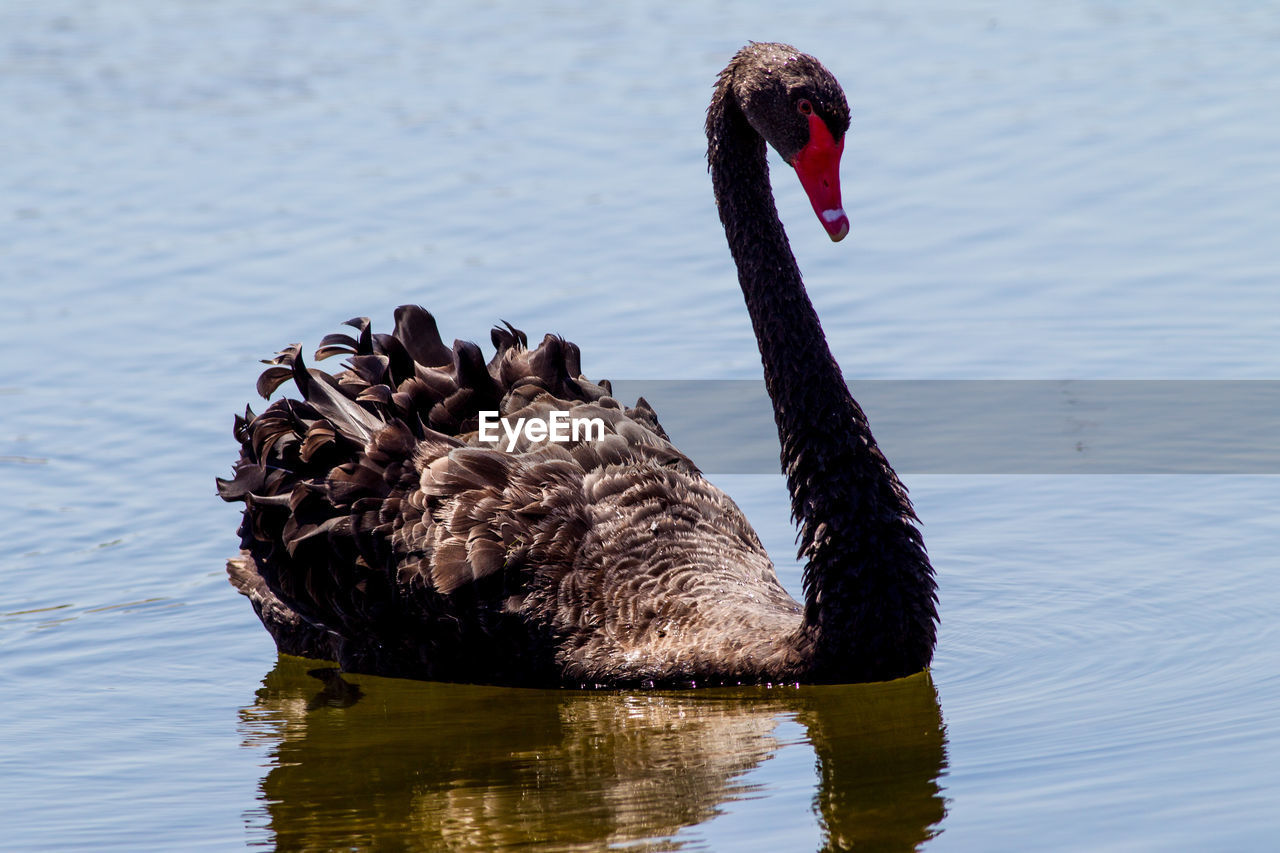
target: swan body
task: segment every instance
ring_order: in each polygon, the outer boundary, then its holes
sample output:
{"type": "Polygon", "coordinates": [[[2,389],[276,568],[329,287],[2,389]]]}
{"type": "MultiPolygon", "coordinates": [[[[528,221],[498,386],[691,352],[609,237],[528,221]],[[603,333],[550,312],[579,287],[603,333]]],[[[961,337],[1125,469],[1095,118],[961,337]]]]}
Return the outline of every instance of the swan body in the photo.
{"type": "Polygon", "coordinates": [[[889,679],[914,673],[931,662],[937,623],[935,582],[905,489],[881,453],[825,342],[773,204],[764,149],[770,143],[796,171],[824,228],[837,241],[849,231],[839,193],[838,166],[849,115],[842,90],[821,63],[787,45],[751,43],[721,73],[706,120],[709,166],[718,207],[759,343],[805,564],[803,603],[786,594],[763,547],[738,507],[673,446],[646,401],[626,407],[582,374],[578,347],[552,334],[531,349],[524,333],[508,325],[491,331],[495,354],[486,362],[473,342],[442,343],[433,315],[415,305],[399,308],[391,334],[376,334],[366,318],[347,321],[356,333],[327,336],[315,356],[347,355],[346,369],[334,376],[306,365],[297,345],[280,352],[257,383],[264,398],[291,379],[301,394],[235,420],[241,454],[232,479],[218,481],[223,499],[244,502],[240,555],[228,562],[228,573],[284,653],[335,660],[348,670],[436,680],[551,686],[672,685],[889,679]],[[508,420],[552,422],[554,412],[599,420],[605,435],[566,441],[481,438],[479,413],[496,411],[508,420]]]}

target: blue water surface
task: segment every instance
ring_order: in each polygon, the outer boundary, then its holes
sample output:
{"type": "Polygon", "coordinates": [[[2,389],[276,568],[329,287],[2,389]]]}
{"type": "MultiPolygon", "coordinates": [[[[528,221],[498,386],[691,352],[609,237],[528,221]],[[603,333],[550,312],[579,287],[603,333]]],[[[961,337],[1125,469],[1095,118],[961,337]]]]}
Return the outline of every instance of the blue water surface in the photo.
{"type": "MultiPolygon", "coordinates": [[[[0,598],[0,793],[9,850],[225,850],[246,847],[409,847],[469,848],[758,850],[843,848],[908,806],[906,795],[846,824],[826,755],[851,756],[870,742],[832,746],[823,737],[873,716],[877,693],[777,699],[528,700],[562,735],[545,752],[566,781],[530,781],[537,745],[492,753],[463,772],[408,768],[396,835],[380,839],[368,821],[387,790],[327,799],[323,778],[291,775],[378,731],[357,715],[386,707],[391,749],[341,752],[349,772],[390,778],[395,748],[416,749],[412,707],[502,708],[520,699],[360,678],[345,694],[285,660],[223,577],[239,517],[212,489],[234,460],[231,415],[252,403],[258,360],[297,340],[309,349],[347,317],[367,315],[387,329],[396,304],[420,302],[438,315],[444,336],[484,340],[497,319],[578,342],[588,376],[624,379],[758,379],[760,362],[706,179],[702,122],[714,75],[747,39],[788,41],[821,58],[845,84],[854,116],[842,167],[851,236],[832,245],[782,162],[773,160],[780,209],[836,358],[853,379],[1280,379],[1280,18],[1268,4],[854,2],[645,4],[282,0],[194,3],[21,0],[0,5],[0,346],[0,526],[7,544],[0,598]],[[607,765],[577,749],[634,718],[647,721],[607,765]],[[530,814],[551,802],[580,833],[554,836],[530,814]],[[695,794],[654,793],[685,774],[703,779],[695,794]],[[307,812],[327,815],[316,836],[290,835],[307,812]],[[674,755],[709,756],[645,776],[674,755]]],[[[940,720],[933,769],[920,775],[917,824],[883,846],[935,850],[1272,849],[1280,787],[1280,478],[1257,475],[920,475],[904,469],[939,576],[942,624],[932,681],[940,720]]],[[[793,594],[800,575],[780,476],[717,476],[754,522],[793,594]]]]}

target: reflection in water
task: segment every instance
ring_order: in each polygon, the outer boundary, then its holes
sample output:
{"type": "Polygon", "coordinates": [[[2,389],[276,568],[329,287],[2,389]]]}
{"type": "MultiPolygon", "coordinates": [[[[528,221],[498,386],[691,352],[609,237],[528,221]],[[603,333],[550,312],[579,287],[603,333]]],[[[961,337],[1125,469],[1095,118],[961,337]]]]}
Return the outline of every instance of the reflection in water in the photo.
{"type": "Polygon", "coordinates": [[[278,850],[370,849],[489,850],[501,848],[669,850],[680,846],[673,834],[713,818],[721,804],[754,793],[744,776],[782,746],[773,733],[779,721],[796,720],[805,727],[819,761],[815,802],[827,849],[911,850],[936,833],[945,811],[938,779],[945,766],[945,737],[936,692],[926,674],[877,685],[623,693],[525,690],[405,681],[346,675],[283,655],[242,717],[247,741],[269,748],[271,761],[260,788],[268,827],[278,850]]]}

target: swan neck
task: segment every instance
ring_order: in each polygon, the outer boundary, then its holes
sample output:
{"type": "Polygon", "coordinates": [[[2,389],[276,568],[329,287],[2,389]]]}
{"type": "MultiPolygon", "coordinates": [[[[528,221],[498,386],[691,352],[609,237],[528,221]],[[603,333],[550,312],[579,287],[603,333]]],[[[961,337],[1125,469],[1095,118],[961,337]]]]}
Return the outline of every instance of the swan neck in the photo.
{"type": "Polygon", "coordinates": [[[878,680],[918,672],[931,660],[936,626],[935,582],[905,489],[877,446],[863,412],[852,397],[826,341],[776,209],[769,182],[765,143],[740,110],[726,85],[721,87],[708,114],[709,166],[721,218],[762,357],[766,387],[773,406],[794,520],[799,524],[799,555],[807,560],[804,572],[805,616],[800,642],[812,650],[812,677],[821,680],[878,680]]]}

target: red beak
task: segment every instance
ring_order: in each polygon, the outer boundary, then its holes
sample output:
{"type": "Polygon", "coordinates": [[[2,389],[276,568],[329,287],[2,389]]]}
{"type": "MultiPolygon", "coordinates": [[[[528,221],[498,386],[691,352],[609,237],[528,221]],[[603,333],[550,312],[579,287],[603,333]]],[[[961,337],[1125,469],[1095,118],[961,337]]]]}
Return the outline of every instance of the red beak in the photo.
{"type": "Polygon", "coordinates": [[[817,114],[811,114],[809,118],[810,128],[810,140],[791,161],[819,219],[833,241],[841,241],[850,231],[849,220],[842,207],[839,177],[839,164],[843,149],[844,139],[836,143],[825,123],[817,114]]]}

